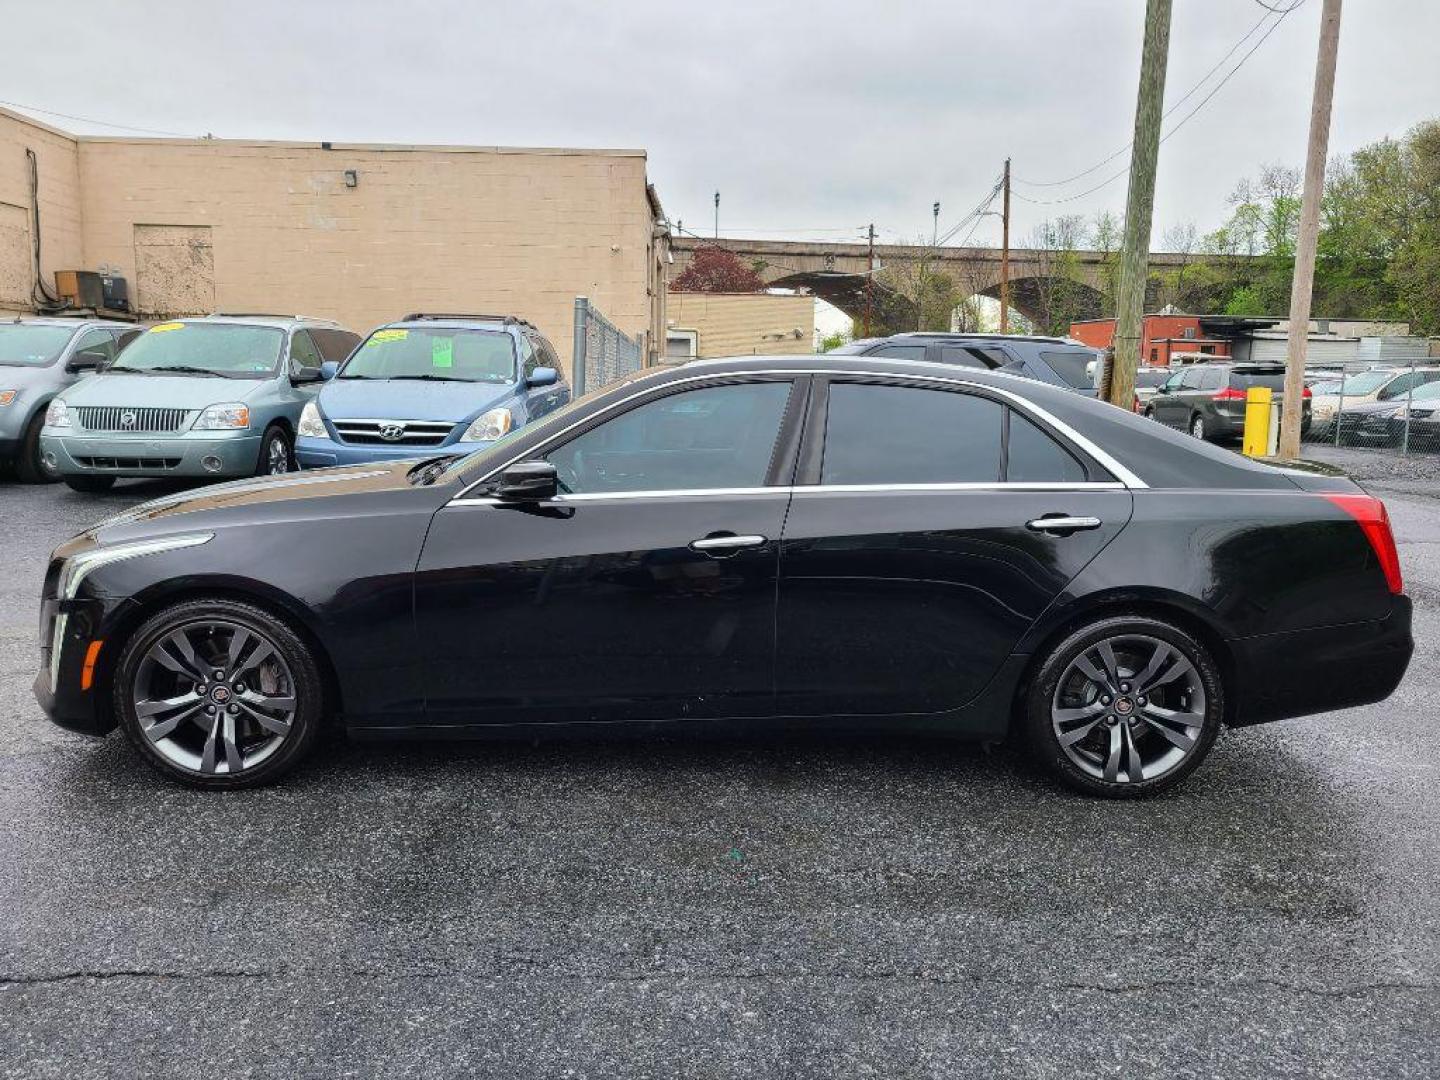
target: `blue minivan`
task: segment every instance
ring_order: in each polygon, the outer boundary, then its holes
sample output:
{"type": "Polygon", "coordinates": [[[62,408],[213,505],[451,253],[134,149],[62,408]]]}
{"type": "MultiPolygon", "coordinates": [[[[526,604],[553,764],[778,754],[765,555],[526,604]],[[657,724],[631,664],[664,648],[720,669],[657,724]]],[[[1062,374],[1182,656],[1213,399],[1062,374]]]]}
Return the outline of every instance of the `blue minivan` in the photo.
{"type": "Polygon", "coordinates": [[[377,329],[340,365],[324,364],[321,375],[327,380],[315,401],[307,405],[299,421],[295,451],[302,469],[408,458],[470,453],[570,401],[571,394],[553,346],[532,324],[512,316],[413,313],[377,329]]]}

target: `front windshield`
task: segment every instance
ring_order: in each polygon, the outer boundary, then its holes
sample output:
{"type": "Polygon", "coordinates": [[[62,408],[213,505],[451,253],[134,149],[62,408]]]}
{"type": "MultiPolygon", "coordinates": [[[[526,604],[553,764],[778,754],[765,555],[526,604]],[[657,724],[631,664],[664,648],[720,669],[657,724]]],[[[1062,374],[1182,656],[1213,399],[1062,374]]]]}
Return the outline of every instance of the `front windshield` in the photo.
{"type": "Polygon", "coordinates": [[[447,381],[507,384],[515,380],[516,362],[513,340],[508,333],[454,328],[391,328],[376,330],[349,359],[336,378],[343,379],[430,379],[447,381]]]}
{"type": "Polygon", "coordinates": [[[13,366],[45,366],[57,358],[74,332],[74,327],[35,324],[12,323],[0,325],[0,365],[13,366]]]}
{"type": "Polygon", "coordinates": [[[1402,403],[1408,399],[1418,400],[1428,400],[1440,398],[1440,382],[1433,382],[1414,387],[1411,391],[1397,395],[1394,401],[1402,403]]]}
{"type": "Polygon", "coordinates": [[[240,324],[193,322],[171,322],[155,326],[135,340],[108,369],[106,373],[162,373],[170,369],[183,373],[206,372],[232,378],[254,378],[270,374],[276,370],[285,338],[284,331],[274,327],[240,324]]]}
{"type": "Polygon", "coordinates": [[[1394,377],[1395,373],[1391,371],[1371,371],[1348,377],[1343,381],[1343,385],[1331,393],[1343,393],[1347,395],[1366,395],[1380,388],[1394,377]]]}

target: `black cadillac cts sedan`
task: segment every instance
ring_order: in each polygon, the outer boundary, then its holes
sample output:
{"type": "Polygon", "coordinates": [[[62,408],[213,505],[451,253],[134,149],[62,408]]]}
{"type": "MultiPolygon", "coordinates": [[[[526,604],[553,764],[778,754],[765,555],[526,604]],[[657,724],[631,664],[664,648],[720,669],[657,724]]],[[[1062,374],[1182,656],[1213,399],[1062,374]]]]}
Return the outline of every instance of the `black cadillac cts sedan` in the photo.
{"type": "Polygon", "coordinates": [[[205,788],[238,788],[274,780],[305,756],[326,718],[337,717],[352,736],[405,737],[644,722],[826,728],[855,724],[994,740],[1017,735],[1057,777],[1090,794],[1140,796],[1175,784],[1199,765],[1221,729],[1380,700],[1398,685],[1412,652],[1411,615],[1384,506],[1345,479],[1260,465],[1088,398],[1012,376],[865,356],[714,360],[646,374],[593,393],[467,457],[336,469],[235,483],[153,501],[101,523],[56,550],[44,582],[37,698],[57,724],[99,737],[120,726],[146,760],[173,779],[205,788]]]}

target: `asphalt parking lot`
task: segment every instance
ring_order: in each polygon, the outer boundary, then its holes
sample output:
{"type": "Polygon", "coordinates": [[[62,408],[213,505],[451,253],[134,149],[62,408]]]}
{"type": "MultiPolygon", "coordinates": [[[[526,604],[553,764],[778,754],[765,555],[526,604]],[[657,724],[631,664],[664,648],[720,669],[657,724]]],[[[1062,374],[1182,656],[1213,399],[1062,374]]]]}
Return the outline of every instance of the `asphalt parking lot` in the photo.
{"type": "Polygon", "coordinates": [[[34,703],[36,597],[48,550],[92,520],[164,490],[130,483],[103,497],[0,482],[0,1075],[20,1077],[153,1076],[910,1076],[1435,1077],[1440,1067],[1440,481],[1421,472],[1372,468],[1373,489],[1388,501],[1416,614],[1417,655],[1402,689],[1384,704],[1225,734],[1208,763],[1175,794],[1141,804],[1089,801],[1056,788],[1008,751],[912,740],[706,742],[684,739],[366,747],[333,740],[282,787],[221,796],[194,793],[157,779],[117,736],[97,743],[52,728],[34,703]]]}

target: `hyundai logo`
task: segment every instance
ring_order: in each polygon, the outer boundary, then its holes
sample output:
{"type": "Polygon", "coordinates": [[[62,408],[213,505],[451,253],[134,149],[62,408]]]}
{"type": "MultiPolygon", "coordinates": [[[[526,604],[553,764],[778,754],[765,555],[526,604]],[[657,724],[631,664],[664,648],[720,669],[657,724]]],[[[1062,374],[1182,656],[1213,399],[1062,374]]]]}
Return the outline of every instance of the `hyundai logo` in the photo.
{"type": "Polygon", "coordinates": [[[387,441],[398,441],[403,438],[406,432],[406,425],[403,423],[384,423],[379,426],[378,431],[381,438],[387,441]]]}
{"type": "Polygon", "coordinates": [[[135,428],[137,421],[137,416],[135,412],[131,411],[127,411],[121,414],[120,421],[121,428],[135,428]]]}

